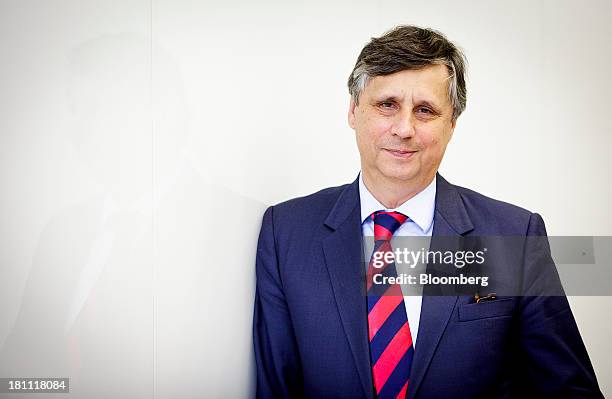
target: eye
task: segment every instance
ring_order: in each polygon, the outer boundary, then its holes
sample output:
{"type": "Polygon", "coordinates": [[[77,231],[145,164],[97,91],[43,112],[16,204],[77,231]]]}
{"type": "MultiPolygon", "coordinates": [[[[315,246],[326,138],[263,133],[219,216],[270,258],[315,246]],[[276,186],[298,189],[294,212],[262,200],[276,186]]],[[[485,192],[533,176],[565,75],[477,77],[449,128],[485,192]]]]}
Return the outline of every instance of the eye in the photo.
{"type": "Polygon", "coordinates": [[[378,104],[380,108],[385,109],[393,109],[395,106],[396,105],[392,102],[388,101],[383,101],[378,104]]]}
{"type": "Polygon", "coordinates": [[[435,110],[427,106],[420,106],[416,107],[415,112],[416,116],[423,120],[431,120],[435,118],[439,115],[435,110]]]}

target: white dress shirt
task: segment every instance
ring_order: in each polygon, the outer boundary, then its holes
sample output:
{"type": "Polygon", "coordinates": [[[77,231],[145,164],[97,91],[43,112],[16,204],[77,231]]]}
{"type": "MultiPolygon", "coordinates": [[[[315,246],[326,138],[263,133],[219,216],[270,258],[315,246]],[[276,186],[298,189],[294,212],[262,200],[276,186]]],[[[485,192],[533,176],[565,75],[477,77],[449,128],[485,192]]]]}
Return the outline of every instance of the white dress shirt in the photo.
{"type": "MultiPolygon", "coordinates": [[[[433,229],[433,222],[435,207],[436,185],[436,178],[422,191],[396,208],[392,209],[385,208],[372,194],[365,185],[360,172],[359,179],[359,190],[361,209],[362,231],[362,237],[374,237],[374,223],[370,216],[373,212],[381,210],[390,211],[397,211],[409,217],[396,231],[393,236],[408,236],[431,237],[433,229]]],[[[422,295],[406,295],[405,287],[402,287],[404,294],[404,300],[413,343],[416,349],[416,342],[420,318],[422,295]]],[[[364,253],[364,259],[370,260],[372,253],[364,253]]],[[[370,245],[364,243],[364,252],[369,252],[370,245]]]]}

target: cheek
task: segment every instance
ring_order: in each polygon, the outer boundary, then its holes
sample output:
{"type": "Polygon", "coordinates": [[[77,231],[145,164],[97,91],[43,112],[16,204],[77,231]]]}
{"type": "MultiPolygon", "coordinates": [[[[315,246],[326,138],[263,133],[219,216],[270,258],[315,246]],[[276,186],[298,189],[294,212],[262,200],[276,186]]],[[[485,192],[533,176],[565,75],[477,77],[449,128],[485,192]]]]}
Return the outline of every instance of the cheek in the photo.
{"type": "Polygon", "coordinates": [[[366,125],[364,130],[372,144],[376,144],[382,140],[388,135],[391,128],[391,123],[383,119],[377,118],[373,118],[366,121],[366,125]]]}
{"type": "Polygon", "coordinates": [[[377,118],[369,118],[365,117],[360,120],[356,127],[357,135],[357,139],[360,145],[376,146],[388,133],[391,127],[391,123],[383,119],[377,118]]]}
{"type": "Polygon", "coordinates": [[[421,143],[424,148],[437,149],[443,149],[447,141],[447,132],[440,127],[436,126],[430,127],[424,127],[418,130],[417,134],[421,143]]]}
{"type": "Polygon", "coordinates": [[[415,129],[415,137],[423,149],[430,149],[436,146],[439,141],[439,137],[435,135],[432,130],[426,127],[423,127],[415,129]]]}

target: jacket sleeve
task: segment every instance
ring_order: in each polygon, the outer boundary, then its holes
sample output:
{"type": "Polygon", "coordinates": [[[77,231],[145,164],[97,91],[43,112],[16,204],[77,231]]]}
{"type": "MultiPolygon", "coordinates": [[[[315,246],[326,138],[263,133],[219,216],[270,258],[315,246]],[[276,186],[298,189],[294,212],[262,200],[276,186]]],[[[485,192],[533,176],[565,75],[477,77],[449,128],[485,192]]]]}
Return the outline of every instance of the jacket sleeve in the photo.
{"type": "Polygon", "coordinates": [[[520,397],[561,398],[604,398],[597,384],[596,377],[567,299],[564,293],[550,250],[543,220],[538,214],[532,214],[529,223],[523,257],[523,294],[520,298],[519,309],[520,314],[518,327],[519,343],[519,364],[521,365],[524,385],[519,389],[529,392],[517,392],[520,397]]]}
{"type": "Polygon", "coordinates": [[[264,215],[258,243],[256,259],[256,288],[253,327],[253,334],[256,368],[256,398],[297,398],[301,396],[303,391],[301,366],[295,337],[290,314],[282,282],[281,274],[275,235],[274,222],[274,208],[269,206],[264,215]]]}

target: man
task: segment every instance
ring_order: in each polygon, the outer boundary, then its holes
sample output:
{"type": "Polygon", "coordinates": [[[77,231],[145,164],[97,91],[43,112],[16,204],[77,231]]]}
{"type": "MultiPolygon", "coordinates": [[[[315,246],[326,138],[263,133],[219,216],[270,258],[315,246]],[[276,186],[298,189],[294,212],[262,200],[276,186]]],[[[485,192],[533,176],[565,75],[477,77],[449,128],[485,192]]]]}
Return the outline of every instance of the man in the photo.
{"type": "Polygon", "coordinates": [[[602,398],[595,376],[565,295],[542,295],[534,281],[560,287],[555,269],[543,267],[552,263],[547,245],[536,245],[525,238],[547,235],[541,216],[449,183],[436,173],[466,100],[465,61],[461,52],[439,32],[411,26],[400,26],[364,46],[348,82],[351,97],[348,120],[355,133],[361,161],[361,173],[352,184],[327,189],[271,207],[264,213],[257,253],[257,283],[254,319],[254,335],[258,398],[530,398],[602,398]],[[519,236],[523,253],[515,263],[503,263],[512,253],[503,249],[490,261],[501,271],[501,284],[521,279],[523,290],[507,297],[497,297],[494,291],[473,295],[407,295],[390,282],[379,284],[380,276],[397,277],[399,265],[390,259],[375,267],[375,260],[394,250],[391,238],[400,236],[425,237],[463,239],[480,236],[519,236]],[[374,235],[374,251],[365,252],[362,239],[374,235]]]}

